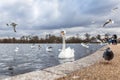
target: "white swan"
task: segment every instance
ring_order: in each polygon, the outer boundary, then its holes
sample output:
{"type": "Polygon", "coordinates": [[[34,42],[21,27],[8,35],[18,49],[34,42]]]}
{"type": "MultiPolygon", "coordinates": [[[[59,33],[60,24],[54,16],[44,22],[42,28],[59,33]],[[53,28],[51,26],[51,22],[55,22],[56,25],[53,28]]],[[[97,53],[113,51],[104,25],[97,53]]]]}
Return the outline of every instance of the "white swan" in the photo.
{"type": "Polygon", "coordinates": [[[74,57],[72,58],[60,58],[59,61],[61,64],[68,62],[72,62],[75,61],[74,57]]]}
{"type": "Polygon", "coordinates": [[[17,52],[19,51],[19,48],[17,46],[14,51],[17,52]]]}
{"type": "Polygon", "coordinates": [[[83,43],[81,43],[82,46],[86,48],[89,48],[89,46],[83,43]]]}
{"type": "Polygon", "coordinates": [[[63,40],[63,44],[62,49],[59,55],[58,54],[58,58],[73,58],[74,56],[74,49],[69,48],[71,47],[65,48],[66,44],[65,43],[65,31],[61,31],[62,38],[63,40]]]}
{"type": "Polygon", "coordinates": [[[46,48],[46,51],[51,52],[53,51],[51,46],[50,46],[46,48]]]}
{"type": "Polygon", "coordinates": [[[35,48],[35,44],[33,44],[30,46],[32,50],[33,49],[35,48]]]}

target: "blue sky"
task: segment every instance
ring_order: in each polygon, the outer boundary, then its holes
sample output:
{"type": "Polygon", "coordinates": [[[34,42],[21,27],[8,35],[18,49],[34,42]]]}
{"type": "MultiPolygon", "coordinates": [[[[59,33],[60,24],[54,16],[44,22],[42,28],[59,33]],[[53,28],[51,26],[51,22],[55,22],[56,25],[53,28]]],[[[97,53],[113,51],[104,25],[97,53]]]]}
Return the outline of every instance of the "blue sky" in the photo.
{"type": "Polygon", "coordinates": [[[120,31],[119,27],[120,23],[119,24],[120,19],[118,18],[120,13],[120,1],[118,0],[0,0],[0,37],[12,37],[26,35],[37,35],[42,36],[47,33],[51,33],[57,35],[59,35],[60,31],[64,29],[67,31],[67,35],[74,35],[79,33],[81,35],[85,34],[86,32],[92,34],[90,35],[95,35],[99,33],[101,34],[108,33],[114,34],[119,34],[120,36],[120,31]],[[15,28],[17,29],[17,33],[14,33],[11,26],[6,26],[6,23],[12,23],[10,22],[15,22],[19,25],[15,28]],[[104,28],[100,26],[104,24],[104,22],[109,19],[115,20],[113,21],[116,23],[112,24],[109,24],[104,28]],[[118,7],[118,9],[114,10],[113,9],[115,8],[118,7]]]}

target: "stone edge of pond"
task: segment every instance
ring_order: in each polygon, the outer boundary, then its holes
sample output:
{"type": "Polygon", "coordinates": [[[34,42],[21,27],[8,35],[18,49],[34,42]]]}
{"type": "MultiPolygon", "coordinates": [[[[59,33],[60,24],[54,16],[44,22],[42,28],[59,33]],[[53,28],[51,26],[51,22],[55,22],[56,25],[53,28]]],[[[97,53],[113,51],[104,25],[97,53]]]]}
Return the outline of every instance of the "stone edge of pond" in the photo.
{"type": "Polygon", "coordinates": [[[101,60],[102,58],[103,53],[107,46],[105,46],[101,48],[94,53],[90,55],[75,61],[71,62],[69,62],[55,66],[48,68],[38,71],[35,71],[19,75],[11,77],[4,79],[1,80],[54,80],[58,78],[62,77],[70,73],[79,69],[81,69],[85,67],[87,67],[94,64],[96,62],[101,60]]]}

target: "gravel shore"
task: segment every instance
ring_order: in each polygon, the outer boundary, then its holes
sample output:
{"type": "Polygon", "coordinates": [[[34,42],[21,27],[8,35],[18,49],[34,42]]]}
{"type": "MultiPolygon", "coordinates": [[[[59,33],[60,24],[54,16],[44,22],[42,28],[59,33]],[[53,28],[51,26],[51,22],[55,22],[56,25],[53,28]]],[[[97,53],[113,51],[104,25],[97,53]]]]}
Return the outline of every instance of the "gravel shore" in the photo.
{"type": "Polygon", "coordinates": [[[103,59],[98,62],[95,63],[95,64],[85,68],[75,71],[70,74],[67,75],[67,76],[57,79],[58,80],[120,80],[120,44],[116,45],[108,45],[112,50],[114,52],[114,56],[113,60],[112,60],[108,63],[103,59]]]}

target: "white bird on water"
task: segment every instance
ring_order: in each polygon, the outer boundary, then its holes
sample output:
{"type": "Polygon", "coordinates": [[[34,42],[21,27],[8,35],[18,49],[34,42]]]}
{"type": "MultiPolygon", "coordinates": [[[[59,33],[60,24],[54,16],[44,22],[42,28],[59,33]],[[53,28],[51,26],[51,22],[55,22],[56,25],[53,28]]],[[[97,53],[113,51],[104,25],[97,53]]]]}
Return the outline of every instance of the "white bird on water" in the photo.
{"type": "Polygon", "coordinates": [[[81,43],[82,46],[86,48],[89,48],[89,46],[83,43],[81,43]]]}
{"type": "Polygon", "coordinates": [[[17,46],[14,51],[17,52],[19,51],[19,48],[17,46]]]}
{"type": "Polygon", "coordinates": [[[49,46],[47,48],[46,46],[46,51],[51,52],[53,51],[53,47],[49,46]]]}
{"type": "Polygon", "coordinates": [[[65,31],[61,31],[62,38],[63,40],[63,44],[61,52],[59,53],[58,58],[74,58],[74,49],[69,48],[71,47],[66,48],[65,37],[66,32],[65,31]]]}
{"type": "Polygon", "coordinates": [[[33,44],[30,46],[32,50],[33,49],[35,48],[35,44],[33,44]]]}

